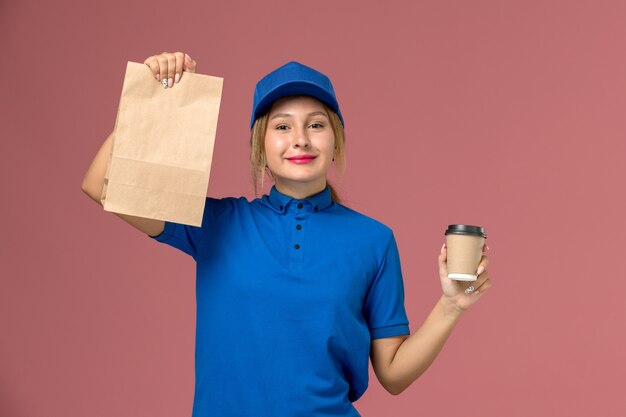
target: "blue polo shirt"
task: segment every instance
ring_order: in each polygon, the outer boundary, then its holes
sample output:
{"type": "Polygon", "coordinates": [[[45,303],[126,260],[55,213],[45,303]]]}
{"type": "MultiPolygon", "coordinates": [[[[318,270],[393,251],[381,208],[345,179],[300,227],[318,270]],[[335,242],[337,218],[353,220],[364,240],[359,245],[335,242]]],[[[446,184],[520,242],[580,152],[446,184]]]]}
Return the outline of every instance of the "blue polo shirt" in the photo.
{"type": "Polygon", "coordinates": [[[308,198],[299,200],[280,193],[273,187],[269,194],[249,202],[244,197],[216,199],[207,197],[201,227],[165,222],[164,231],[154,239],[177,248],[193,257],[196,262],[196,321],[195,386],[193,417],[289,417],[360,416],[351,403],[361,397],[368,385],[368,364],[371,339],[410,334],[404,303],[404,292],[398,249],[391,229],[377,221],[332,201],[329,188],[308,198]]]}

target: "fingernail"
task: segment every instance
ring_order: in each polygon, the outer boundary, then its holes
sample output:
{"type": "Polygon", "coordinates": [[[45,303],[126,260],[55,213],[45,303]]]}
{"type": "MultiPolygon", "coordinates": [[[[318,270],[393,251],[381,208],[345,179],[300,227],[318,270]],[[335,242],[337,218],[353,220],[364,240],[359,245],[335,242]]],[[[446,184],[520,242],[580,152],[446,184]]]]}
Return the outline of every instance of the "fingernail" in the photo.
{"type": "Polygon", "coordinates": [[[168,81],[168,87],[172,87],[174,83],[174,82],[173,78],[169,78],[168,81]]]}
{"type": "Polygon", "coordinates": [[[189,61],[190,63],[191,59],[190,56],[186,54],[185,55],[185,60],[189,61]]]}
{"type": "Polygon", "coordinates": [[[158,81],[160,81],[160,74],[158,73],[157,72],[156,76],[155,76],[158,81]]]}
{"type": "Polygon", "coordinates": [[[477,271],[477,275],[479,275],[483,272],[484,272],[485,269],[484,266],[480,265],[477,271]]]}
{"type": "Polygon", "coordinates": [[[445,243],[444,243],[441,249],[441,252],[442,254],[445,248],[445,243]]]}
{"type": "Polygon", "coordinates": [[[175,83],[179,83],[180,78],[180,74],[176,73],[175,76],[175,83]]]}

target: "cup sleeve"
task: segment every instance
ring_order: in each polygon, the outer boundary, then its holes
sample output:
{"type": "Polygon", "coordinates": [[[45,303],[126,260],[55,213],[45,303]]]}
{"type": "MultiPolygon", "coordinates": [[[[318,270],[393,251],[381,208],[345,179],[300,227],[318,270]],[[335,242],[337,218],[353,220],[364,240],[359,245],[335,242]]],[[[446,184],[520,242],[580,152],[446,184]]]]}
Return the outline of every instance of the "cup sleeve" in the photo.
{"type": "Polygon", "coordinates": [[[409,324],[404,304],[404,288],[399,254],[395,238],[392,233],[390,239],[376,275],[372,281],[365,296],[363,312],[370,331],[371,339],[375,339],[410,334],[409,324]]]}

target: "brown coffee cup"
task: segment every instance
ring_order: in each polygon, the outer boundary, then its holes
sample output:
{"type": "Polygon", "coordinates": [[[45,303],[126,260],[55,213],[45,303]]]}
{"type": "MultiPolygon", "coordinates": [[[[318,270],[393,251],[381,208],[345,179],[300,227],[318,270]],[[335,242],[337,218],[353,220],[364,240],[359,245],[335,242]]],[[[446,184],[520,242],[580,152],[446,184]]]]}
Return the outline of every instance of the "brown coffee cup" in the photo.
{"type": "Polygon", "coordinates": [[[484,228],[479,226],[463,225],[455,224],[457,225],[449,225],[445,233],[446,238],[448,278],[463,281],[475,281],[477,278],[477,269],[481,259],[486,236],[484,228]]]}

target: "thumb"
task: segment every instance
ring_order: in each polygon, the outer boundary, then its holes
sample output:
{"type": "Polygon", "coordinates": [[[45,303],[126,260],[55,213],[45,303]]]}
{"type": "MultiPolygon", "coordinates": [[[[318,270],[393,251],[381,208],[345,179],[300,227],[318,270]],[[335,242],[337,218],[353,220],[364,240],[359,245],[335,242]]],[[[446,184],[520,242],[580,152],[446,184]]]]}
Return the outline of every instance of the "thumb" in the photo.
{"type": "Polygon", "coordinates": [[[447,248],[445,244],[445,242],[441,249],[441,251],[438,257],[439,271],[440,276],[447,276],[447,248]]]}

